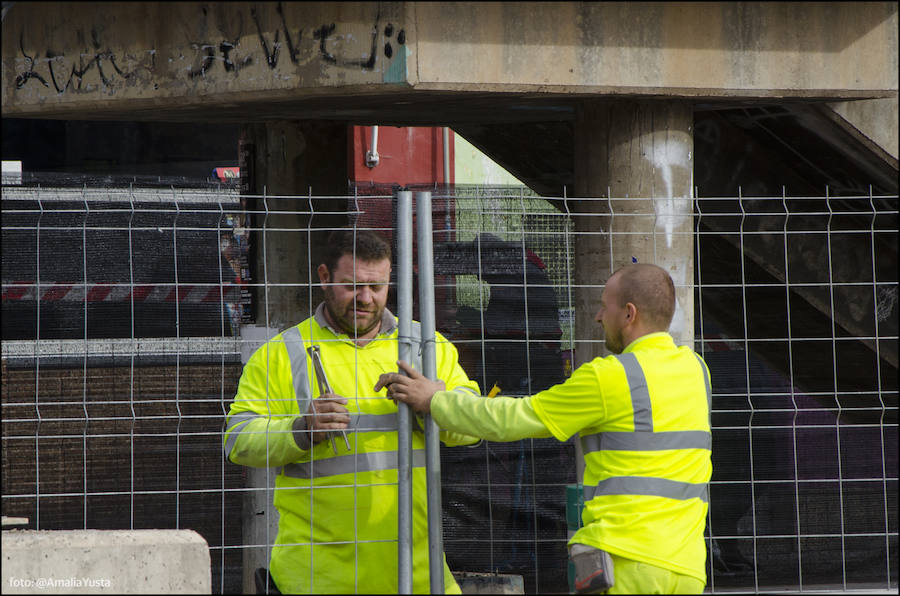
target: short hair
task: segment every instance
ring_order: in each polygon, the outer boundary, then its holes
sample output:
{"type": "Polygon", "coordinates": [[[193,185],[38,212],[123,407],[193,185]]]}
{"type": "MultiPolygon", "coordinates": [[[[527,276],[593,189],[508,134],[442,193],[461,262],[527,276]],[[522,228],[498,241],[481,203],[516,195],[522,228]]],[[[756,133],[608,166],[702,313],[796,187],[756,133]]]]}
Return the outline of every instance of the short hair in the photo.
{"type": "Polygon", "coordinates": [[[353,228],[340,228],[331,232],[328,237],[324,248],[323,261],[331,275],[336,268],[338,260],[345,255],[352,255],[357,260],[367,262],[380,261],[386,259],[390,261],[392,257],[391,245],[382,235],[370,230],[361,230],[353,228]]]}
{"type": "Polygon", "coordinates": [[[619,288],[620,308],[629,302],[635,305],[644,320],[649,327],[664,331],[668,330],[674,316],[675,306],[675,290],[672,278],[664,269],[654,264],[645,263],[627,264],[613,274],[620,276],[619,288]]]}

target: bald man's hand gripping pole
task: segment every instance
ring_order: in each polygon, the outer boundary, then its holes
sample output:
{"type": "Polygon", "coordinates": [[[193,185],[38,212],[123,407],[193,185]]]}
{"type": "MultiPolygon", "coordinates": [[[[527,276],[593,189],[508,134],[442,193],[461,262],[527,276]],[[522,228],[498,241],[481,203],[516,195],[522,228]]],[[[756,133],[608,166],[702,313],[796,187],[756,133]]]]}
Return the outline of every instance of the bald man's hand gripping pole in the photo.
{"type": "Polygon", "coordinates": [[[460,391],[447,391],[443,382],[430,380],[401,359],[397,366],[409,376],[398,373],[386,373],[381,375],[375,387],[375,392],[387,387],[388,396],[397,401],[402,401],[420,413],[431,414],[442,429],[468,434],[492,441],[513,441],[525,438],[550,437],[551,433],[538,418],[530,403],[531,398],[498,397],[487,399],[460,391]]]}
{"type": "Polygon", "coordinates": [[[401,401],[412,407],[414,411],[426,414],[430,413],[430,402],[435,393],[446,389],[444,381],[432,381],[401,359],[397,364],[408,376],[398,373],[386,373],[381,375],[374,389],[378,391],[387,386],[388,396],[395,400],[401,401]]]}

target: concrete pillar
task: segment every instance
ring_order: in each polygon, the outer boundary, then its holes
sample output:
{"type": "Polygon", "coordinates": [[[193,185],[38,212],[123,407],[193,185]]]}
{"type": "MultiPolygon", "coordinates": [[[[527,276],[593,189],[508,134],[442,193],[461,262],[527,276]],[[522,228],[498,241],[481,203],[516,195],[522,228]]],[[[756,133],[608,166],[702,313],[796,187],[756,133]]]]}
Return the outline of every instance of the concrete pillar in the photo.
{"type": "MultiPolygon", "coordinates": [[[[321,298],[316,271],[329,229],[347,224],[348,162],[348,124],[322,121],[275,121],[242,126],[239,153],[242,170],[242,193],[259,196],[246,202],[251,214],[250,254],[256,326],[244,326],[241,334],[243,363],[268,338],[310,316],[321,298]]],[[[277,533],[278,514],[272,502],[276,469],[246,468],[246,487],[252,490],[245,494],[243,512],[243,586],[245,593],[255,593],[254,570],[268,567],[270,553],[277,533]]]]}
{"type": "Polygon", "coordinates": [[[609,352],[594,342],[602,337],[601,327],[594,320],[603,286],[611,273],[629,262],[650,262],[665,268],[672,277],[676,288],[676,313],[670,330],[677,344],[693,346],[693,271],[694,255],[692,209],[693,142],[692,137],[693,113],[691,103],[675,100],[585,100],[578,108],[575,130],[575,196],[593,199],[573,201],[576,210],[575,277],[575,313],[577,362],[582,363],[609,352]]]}
{"type": "Polygon", "coordinates": [[[328,230],[349,223],[346,215],[348,183],[348,132],[346,123],[319,121],[275,121],[242,126],[240,156],[246,175],[245,192],[262,197],[248,202],[248,208],[258,213],[251,217],[251,247],[249,257],[255,284],[266,284],[253,288],[255,320],[259,325],[283,329],[310,316],[320,297],[315,270],[319,262],[318,248],[323,246],[328,230]]]}

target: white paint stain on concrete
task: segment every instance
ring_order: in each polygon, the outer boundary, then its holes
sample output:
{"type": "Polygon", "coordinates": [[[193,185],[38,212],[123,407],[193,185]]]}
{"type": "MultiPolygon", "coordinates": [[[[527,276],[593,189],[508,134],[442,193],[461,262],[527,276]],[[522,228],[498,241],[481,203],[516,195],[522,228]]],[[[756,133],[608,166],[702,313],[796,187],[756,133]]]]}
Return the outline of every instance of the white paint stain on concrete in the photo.
{"type": "Polygon", "coordinates": [[[692,174],[691,159],[691,153],[686,143],[669,142],[651,143],[652,149],[649,159],[655,170],[661,175],[665,190],[664,195],[653,199],[657,217],[657,228],[661,227],[664,231],[667,249],[672,248],[674,234],[682,229],[691,217],[691,202],[690,189],[686,195],[682,193],[675,194],[673,187],[673,177],[677,169],[683,169],[692,174]]]}
{"type": "Polygon", "coordinates": [[[676,296],[676,307],[672,322],[671,321],[669,332],[675,340],[677,344],[682,345],[684,341],[684,338],[688,338],[692,337],[692,334],[688,334],[688,322],[684,312],[684,310],[680,302],[676,296]]]}
{"type": "Polygon", "coordinates": [[[693,335],[692,320],[678,296],[686,291],[690,292],[693,280],[688,278],[688,273],[692,271],[691,264],[692,254],[680,254],[672,251],[676,234],[692,234],[692,158],[689,142],[679,142],[671,136],[664,140],[653,138],[649,144],[653,148],[647,158],[663,181],[663,192],[657,193],[653,200],[656,216],[655,233],[664,233],[666,252],[657,256],[658,264],[666,269],[671,276],[676,289],[676,300],[675,311],[670,328],[670,333],[680,345],[691,344],[693,335]],[[681,184],[681,178],[676,182],[676,175],[687,174],[688,186],[686,194],[681,187],[676,190],[675,183],[681,184]]]}

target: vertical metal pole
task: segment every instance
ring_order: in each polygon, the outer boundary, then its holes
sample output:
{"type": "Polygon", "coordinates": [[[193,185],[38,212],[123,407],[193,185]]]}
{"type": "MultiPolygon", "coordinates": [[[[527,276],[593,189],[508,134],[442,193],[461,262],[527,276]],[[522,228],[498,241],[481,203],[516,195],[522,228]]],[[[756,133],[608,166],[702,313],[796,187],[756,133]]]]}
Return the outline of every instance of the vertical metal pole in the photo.
{"type": "Polygon", "coordinates": [[[444,184],[449,186],[451,182],[449,168],[449,128],[444,126],[442,130],[443,152],[443,162],[444,184]]]}
{"type": "MultiPolygon", "coordinates": [[[[412,594],[412,437],[411,414],[409,406],[401,402],[398,407],[398,594],[412,594]]],[[[397,196],[397,259],[398,273],[397,277],[398,293],[398,358],[408,362],[412,361],[412,250],[412,191],[398,191],[397,196]]]]}
{"type": "MultiPolygon", "coordinates": [[[[433,244],[432,205],[431,192],[417,192],[416,199],[419,281],[419,301],[422,354],[422,372],[428,379],[437,380],[436,364],[433,244]]],[[[430,590],[432,594],[444,594],[444,587],[442,532],[442,514],[439,428],[430,415],[426,415],[425,421],[426,465],[427,489],[430,590]]]]}

